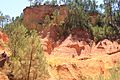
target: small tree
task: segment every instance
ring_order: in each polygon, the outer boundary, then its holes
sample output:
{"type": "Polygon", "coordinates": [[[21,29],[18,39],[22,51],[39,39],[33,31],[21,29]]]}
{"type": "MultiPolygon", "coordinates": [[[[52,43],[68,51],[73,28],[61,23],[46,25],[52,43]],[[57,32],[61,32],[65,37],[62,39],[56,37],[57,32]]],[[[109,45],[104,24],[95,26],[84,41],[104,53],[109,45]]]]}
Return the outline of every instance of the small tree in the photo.
{"type": "Polygon", "coordinates": [[[51,5],[57,5],[57,0],[52,0],[51,3],[51,5]]]}
{"type": "Polygon", "coordinates": [[[45,1],[44,5],[45,4],[46,5],[50,5],[50,1],[49,0],[45,1]]]}
{"type": "Polygon", "coordinates": [[[112,0],[104,0],[104,7],[105,11],[104,15],[105,13],[104,21],[105,25],[113,24],[112,23],[113,19],[112,21],[112,0]]]}
{"type": "Polygon", "coordinates": [[[104,4],[100,4],[99,7],[101,10],[101,14],[104,6],[102,5],[104,4]]]}
{"type": "Polygon", "coordinates": [[[4,17],[2,12],[0,12],[0,24],[2,27],[3,29],[4,24],[3,24],[5,17],[4,17]]]}
{"type": "Polygon", "coordinates": [[[0,11],[0,24],[2,27],[3,28],[5,24],[9,23],[10,21],[11,23],[11,19],[9,15],[3,15],[2,11],[1,13],[0,11]]]}
{"type": "Polygon", "coordinates": [[[34,0],[27,0],[30,2],[30,6],[32,6],[32,1],[34,0]]]}
{"type": "Polygon", "coordinates": [[[78,28],[78,27],[81,28],[85,29],[88,28],[88,18],[87,14],[84,9],[84,4],[83,6],[82,2],[76,1],[74,1],[69,4],[71,5],[68,5],[69,10],[68,11],[68,17],[67,17],[65,25],[67,29],[78,28]]]}
{"type": "Polygon", "coordinates": [[[11,58],[10,57],[11,63],[10,67],[11,71],[15,77],[15,80],[44,80],[44,79],[47,74],[46,64],[44,55],[41,48],[40,39],[36,31],[34,30],[30,31],[26,29],[23,25],[19,24],[13,24],[6,26],[4,30],[9,36],[10,42],[9,46],[13,54],[11,58]]]}
{"type": "Polygon", "coordinates": [[[36,0],[34,1],[35,5],[41,5],[44,0],[36,0]]]}
{"type": "Polygon", "coordinates": [[[95,0],[92,1],[91,10],[93,12],[97,12],[97,9],[98,5],[96,3],[98,2],[95,0]]]}

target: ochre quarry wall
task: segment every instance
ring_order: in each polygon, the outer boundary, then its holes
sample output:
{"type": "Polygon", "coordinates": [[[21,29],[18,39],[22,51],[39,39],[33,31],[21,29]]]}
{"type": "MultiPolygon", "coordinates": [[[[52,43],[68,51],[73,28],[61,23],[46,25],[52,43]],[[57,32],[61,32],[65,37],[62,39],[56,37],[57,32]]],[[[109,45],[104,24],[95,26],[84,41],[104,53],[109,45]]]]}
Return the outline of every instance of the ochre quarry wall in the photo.
{"type": "MultiPolygon", "coordinates": [[[[87,80],[87,77],[95,77],[101,75],[107,77],[110,75],[109,70],[116,66],[117,64],[120,60],[120,44],[115,41],[112,42],[112,41],[105,39],[97,43],[97,45],[93,40],[93,44],[91,44],[91,46],[87,43],[89,40],[89,33],[86,31],[79,29],[73,29],[71,33],[64,39],[64,37],[62,36],[63,39],[60,39],[55,42],[55,38],[58,36],[56,34],[59,27],[58,28],[57,24],[53,24],[46,28],[48,29],[43,30],[44,35],[45,33],[44,39],[42,36],[41,40],[41,44],[43,49],[44,54],[45,54],[48,66],[48,70],[50,77],[48,80],[87,80]],[[50,32],[50,34],[47,34],[47,32],[50,32]]],[[[25,8],[24,11],[24,25],[30,29],[37,29],[38,25],[42,24],[46,15],[52,16],[54,11],[57,10],[59,11],[59,16],[57,16],[58,20],[58,22],[63,21],[64,21],[67,15],[67,8],[64,6],[56,6],[40,5],[42,6],[29,7],[25,8]]],[[[95,19],[95,17],[97,15],[90,15],[90,17],[93,16],[93,18],[91,19],[95,19]]],[[[94,24],[96,20],[91,20],[94,24]]],[[[94,79],[97,80],[99,79],[94,79]]]]}
{"type": "Polygon", "coordinates": [[[59,22],[64,20],[67,14],[67,8],[64,6],[59,6],[45,5],[41,5],[32,7],[27,7],[22,11],[24,12],[24,16],[23,21],[24,25],[30,29],[36,29],[38,25],[41,25],[44,21],[44,17],[45,19],[46,15],[52,16],[54,11],[57,10],[59,11],[59,16],[57,16],[59,21],[59,22]]]}

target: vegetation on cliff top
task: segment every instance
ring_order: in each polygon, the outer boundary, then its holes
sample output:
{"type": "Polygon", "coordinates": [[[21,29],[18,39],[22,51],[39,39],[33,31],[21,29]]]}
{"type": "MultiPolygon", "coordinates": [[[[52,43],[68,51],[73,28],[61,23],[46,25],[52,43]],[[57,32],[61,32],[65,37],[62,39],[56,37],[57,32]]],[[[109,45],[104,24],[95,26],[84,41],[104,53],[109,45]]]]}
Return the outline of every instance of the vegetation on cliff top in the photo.
{"type": "MultiPolygon", "coordinates": [[[[53,16],[47,15],[46,16],[42,24],[39,24],[46,27],[50,25],[48,24],[52,24],[54,23],[60,26],[61,26],[63,31],[61,31],[57,33],[63,35],[65,33],[70,34],[70,31],[74,28],[82,28],[86,30],[91,33],[93,38],[96,41],[98,41],[105,38],[109,38],[116,39],[111,37],[114,37],[112,36],[119,35],[120,31],[120,23],[119,25],[120,19],[120,1],[118,0],[103,0],[103,3],[98,5],[98,4],[97,0],[50,0],[52,1],[46,0],[28,0],[30,3],[30,7],[32,7],[42,5],[64,5],[68,8],[67,12],[68,14],[64,21],[60,21],[60,23],[58,23],[57,16],[59,16],[59,12],[60,11],[56,10],[53,12],[53,16]]],[[[7,20],[10,20],[9,17],[5,17],[1,12],[0,18],[0,22],[3,27],[3,23],[7,20]]],[[[12,22],[14,21],[13,17],[12,19],[11,18],[12,22]]],[[[20,16],[24,16],[24,13],[23,15],[20,16]]],[[[15,18],[18,19],[18,18],[19,17],[15,18]]],[[[39,27],[41,27],[40,25],[39,27]]]]}
{"type": "MultiPolygon", "coordinates": [[[[34,6],[38,6],[43,4],[46,5],[64,5],[68,8],[67,12],[68,14],[65,20],[66,21],[61,21],[61,23],[58,23],[56,17],[59,16],[59,10],[57,10],[54,12],[52,13],[54,14],[56,13],[58,15],[53,15],[54,21],[57,25],[61,26],[63,31],[62,32],[58,33],[63,35],[65,33],[71,34],[70,33],[70,31],[74,28],[81,28],[86,30],[91,33],[93,38],[96,41],[98,41],[105,38],[113,39],[113,36],[118,35],[119,35],[120,31],[120,24],[119,26],[120,18],[119,20],[120,16],[120,1],[118,0],[103,0],[103,3],[99,5],[98,6],[97,0],[54,0],[50,1],[38,0],[28,0],[32,3],[31,7],[34,6]],[[61,33],[63,32],[63,34],[61,33]]],[[[45,25],[45,27],[50,26],[47,24],[52,24],[53,22],[50,18],[52,17],[48,15],[46,15],[45,21],[41,24],[45,25]]]]}

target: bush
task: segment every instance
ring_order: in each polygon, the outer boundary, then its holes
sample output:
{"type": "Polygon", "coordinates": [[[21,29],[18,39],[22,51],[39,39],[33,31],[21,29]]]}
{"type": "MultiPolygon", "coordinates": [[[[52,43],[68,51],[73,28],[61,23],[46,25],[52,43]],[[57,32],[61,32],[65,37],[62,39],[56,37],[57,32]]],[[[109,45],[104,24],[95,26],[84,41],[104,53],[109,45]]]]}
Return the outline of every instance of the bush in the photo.
{"type": "Polygon", "coordinates": [[[70,29],[77,28],[88,29],[89,24],[88,26],[89,23],[88,22],[89,19],[88,14],[84,11],[84,7],[81,3],[81,5],[79,5],[80,3],[75,2],[71,2],[69,6],[68,4],[68,15],[66,19],[64,27],[67,27],[64,29],[72,30],[70,29]]]}
{"type": "Polygon", "coordinates": [[[92,27],[91,28],[92,33],[94,37],[95,42],[96,41],[98,41],[102,39],[109,37],[107,36],[115,35],[117,33],[116,30],[113,30],[115,29],[109,26],[105,26],[101,27],[97,26],[94,26],[92,27]]]}
{"type": "Polygon", "coordinates": [[[34,30],[30,30],[32,31],[27,30],[23,25],[19,24],[11,24],[7,26],[4,29],[4,30],[8,35],[10,40],[9,45],[10,48],[13,54],[12,55],[10,58],[11,62],[10,69],[12,73],[14,76],[15,80],[44,80],[46,75],[48,75],[46,67],[47,66],[46,63],[44,55],[41,48],[40,39],[36,31],[34,30]]]}

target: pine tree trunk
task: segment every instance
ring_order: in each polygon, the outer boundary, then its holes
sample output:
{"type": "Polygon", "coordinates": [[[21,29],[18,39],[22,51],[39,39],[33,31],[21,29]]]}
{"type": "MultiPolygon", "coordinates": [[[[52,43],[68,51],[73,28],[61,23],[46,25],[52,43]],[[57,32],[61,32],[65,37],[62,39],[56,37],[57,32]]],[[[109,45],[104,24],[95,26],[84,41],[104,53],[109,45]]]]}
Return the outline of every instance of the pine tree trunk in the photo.
{"type": "Polygon", "coordinates": [[[27,80],[30,80],[30,72],[32,64],[33,55],[34,51],[34,47],[32,45],[32,50],[30,54],[30,62],[28,70],[28,73],[27,80]]]}

